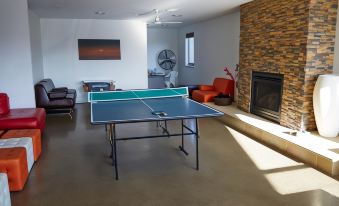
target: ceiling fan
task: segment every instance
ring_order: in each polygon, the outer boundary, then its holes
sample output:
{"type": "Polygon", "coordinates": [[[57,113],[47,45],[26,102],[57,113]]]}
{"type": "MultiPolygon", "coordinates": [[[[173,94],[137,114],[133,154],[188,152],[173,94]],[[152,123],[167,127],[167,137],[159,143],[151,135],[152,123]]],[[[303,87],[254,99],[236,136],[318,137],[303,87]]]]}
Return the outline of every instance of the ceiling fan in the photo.
{"type": "Polygon", "coordinates": [[[137,15],[142,16],[153,14],[154,13],[156,15],[153,21],[148,24],[152,24],[157,25],[166,24],[180,24],[184,22],[176,21],[161,21],[160,17],[160,13],[169,12],[177,11],[179,9],[174,9],[162,10],[154,9],[151,11],[140,14],[137,15]]]}
{"type": "Polygon", "coordinates": [[[161,21],[160,17],[158,16],[156,16],[154,20],[154,21],[151,22],[151,24],[158,24],[156,25],[165,24],[180,24],[184,22],[174,21],[161,21]]]}
{"type": "Polygon", "coordinates": [[[151,9],[153,10],[142,13],[136,15],[140,16],[144,16],[153,14],[157,14],[157,15],[161,13],[170,12],[174,12],[180,10],[178,9],[167,9],[163,10],[155,9],[151,9]]]}

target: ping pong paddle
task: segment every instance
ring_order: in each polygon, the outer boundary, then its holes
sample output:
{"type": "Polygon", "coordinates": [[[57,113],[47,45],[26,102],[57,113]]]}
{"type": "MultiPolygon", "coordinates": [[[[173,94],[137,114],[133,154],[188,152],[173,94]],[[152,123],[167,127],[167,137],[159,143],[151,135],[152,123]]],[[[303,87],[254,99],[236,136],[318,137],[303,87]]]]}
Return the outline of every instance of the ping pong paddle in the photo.
{"type": "Polygon", "coordinates": [[[152,111],[152,114],[155,115],[163,116],[167,116],[167,113],[166,113],[162,111],[152,111]]]}

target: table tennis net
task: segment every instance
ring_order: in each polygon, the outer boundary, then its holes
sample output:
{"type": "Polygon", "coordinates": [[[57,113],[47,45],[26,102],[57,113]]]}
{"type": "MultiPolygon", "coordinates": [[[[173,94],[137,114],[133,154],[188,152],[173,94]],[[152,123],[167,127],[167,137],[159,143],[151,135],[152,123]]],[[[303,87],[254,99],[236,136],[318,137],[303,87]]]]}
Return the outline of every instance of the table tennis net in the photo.
{"type": "Polygon", "coordinates": [[[142,99],[163,98],[175,97],[182,96],[188,96],[188,88],[186,87],[180,87],[178,88],[154,89],[140,90],[115,91],[92,92],[88,92],[88,102],[109,101],[120,101],[125,100],[142,99]]]}

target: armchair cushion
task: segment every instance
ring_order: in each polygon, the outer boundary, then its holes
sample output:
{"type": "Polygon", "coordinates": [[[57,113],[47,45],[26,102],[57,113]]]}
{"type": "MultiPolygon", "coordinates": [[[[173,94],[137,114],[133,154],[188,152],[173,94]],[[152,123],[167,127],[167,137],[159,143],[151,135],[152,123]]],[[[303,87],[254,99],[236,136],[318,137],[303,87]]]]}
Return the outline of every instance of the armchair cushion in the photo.
{"type": "Polygon", "coordinates": [[[199,90],[204,91],[214,91],[215,89],[216,88],[212,85],[200,85],[199,88],[199,90]]]}
{"type": "Polygon", "coordinates": [[[74,89],[68,89],[67,93],[69,94],[73,94],[75,99],[76,97],[76,90],[74,89]]]}
{"type": "Polygon", "coordinates": [[[58,88],[54,88],[50,91],[53,92],[66,92],[67,93],[68,92],[68,88],[66,87],[60,87],[58,88]]]}
{"type": "Polygon", "coordinates": [[[67,94],[66,92],[52,92],[54,91],[48,93],[48,97],[51,99],[61,99],[66,98],[67,94]]]}
{"type": "Polygon", "coordinates": [[[194,90],[192,96],[192,97],[195,101],[202,102],[212,102],[215,96],[217,96],[219,93],[216,91],[208,91],[194,90]]]}

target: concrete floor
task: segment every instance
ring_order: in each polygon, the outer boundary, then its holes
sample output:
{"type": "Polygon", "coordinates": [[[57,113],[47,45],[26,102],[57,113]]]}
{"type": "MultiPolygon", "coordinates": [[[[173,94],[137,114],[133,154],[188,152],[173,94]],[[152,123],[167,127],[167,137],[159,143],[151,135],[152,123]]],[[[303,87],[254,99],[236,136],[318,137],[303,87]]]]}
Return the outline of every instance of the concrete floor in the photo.
{"type": "MultiPolygon", "coordinates": [[[[118,142],[120,181],[115,181],[111,161],[108,156],[110,148],[105,136],[105,131],[103,126],[90,125],[89,107],[85,104],[79,104],[73,120],[63,115],[48,116],[46,130],[43,139],[43,153],[39,160],[34,166],[24,190],[20,192],[11,193],[12,206],[97,206],[113,205],[118,206],[140,206],[187,205],[204,206],[211,205],[215,206],[232,205],[299,205],[339,205],[339,182],[307,166],[290,159],[250,139],[227,127],[216,119],[199,119],[201,136],[200,141],[200,171],[194,170],[195,160],[193,138],[187,136],[185,145],[190,154],[187,158],[177,150],[181,139],[176,137],[118,142]]],[[[161,133],[153,123],[143,123],[141,124],[119,125],[117,129],[119,135],[146,135],[150,133],[161,133]]],[[[179,122],[170,122],[170,129],[177,131],[179,127],[179,122]]]]}

